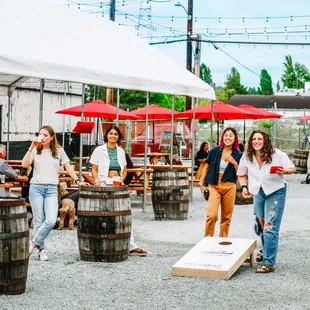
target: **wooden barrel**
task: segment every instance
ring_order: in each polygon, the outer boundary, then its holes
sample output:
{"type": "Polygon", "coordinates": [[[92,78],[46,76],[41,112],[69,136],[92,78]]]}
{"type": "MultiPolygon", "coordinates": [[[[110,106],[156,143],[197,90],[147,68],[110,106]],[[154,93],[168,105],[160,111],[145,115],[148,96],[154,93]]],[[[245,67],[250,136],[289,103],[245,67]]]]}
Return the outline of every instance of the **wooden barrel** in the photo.
{"type": "Polygon", "coordinates": [[[78,227],[77,231],[80,256],[81,260],[97,262],[117,262],[126,260],[128,257],[130,236],[131,232],[131,210],[129,194],[127,186],[115,187],[94,187],[82,186],[80,189],[78,209],[78,227]]]}
{"type": "Polygon", "coordinates": [[[307,163],[309,154],[309,150],[304,150],[296,149],[294,152],[292,159],[292,161],[296,168],[296,172],[299,173],[307,173],[307,163]]]}
{"type": "Polygon", "coordinates": [[[27,278],[29,255],[29,234],[28,217],[24,199],[20,199],[16,197],[15,199],[4,198],[0,198],[0,294],[11,295],[23,294],[25,291],[27,278]]]}
{"type": "Polygon", "coordinates": [[[182,220],[187,219],[188,214],[189,202],[189,184],[186,170],[182,169],[172,168],[174,169],[161,168],[157,168],[153,170],[152,187],[152,201],[155,218],[155,220],[161,220],[165,219],[170,220],[182,220]]]}

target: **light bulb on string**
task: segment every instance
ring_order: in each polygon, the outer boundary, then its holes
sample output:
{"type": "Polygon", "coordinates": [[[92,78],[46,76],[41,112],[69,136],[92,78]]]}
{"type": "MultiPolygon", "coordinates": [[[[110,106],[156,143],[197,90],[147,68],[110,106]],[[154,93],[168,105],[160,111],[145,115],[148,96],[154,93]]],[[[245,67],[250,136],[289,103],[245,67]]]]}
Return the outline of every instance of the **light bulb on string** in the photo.
{"type": "Polygon", "coordinates": [[[197,23],[197,17],[195,17],[194,22],[197,23]]]}
{"type": "Polygon", "coordinates": [[[266,26],[264,29],[264,33],[266,34],[266,26]]]}
{"type": "Polygon", "coordinates": [[[123,0],[122,6],[124,7],[125,5],[125,0],[123,0]]]}
{"type": "Polygon", "coordinates": [[[228,32],[227,28],[226,27],[225,32],[227,36],[228,32]]]}
{"type": "Polygon", "coordinates": [[[221,23],[221,17],[219,17],[218,22],[221,23]]]}
{"type": "Polygon", "coordinates": [[[269,17],[266,17],[266,23],[270,22],[269,21],[269,17]]]}
{"type": "Polygon", "coordinates": [[[285,33],[287,33],[287,27],[285,25],[285,33]]]}
{"type": "Polygon", "coordinates": [[[80,11],[80,3],[78,3],[78,8],[80,11]]]}
{"type": "Polygon", "coordinates": [[[102,9],[102,2],[100,2],[100,9],[102,9]]]}
{"type": "Polygon", "coordinates": [[[290,21],[293,22],[293,17],[292,15],[290,21]]]}
{"type": "Polygon", "coordinates": [[[127,19],[127,14],[125,14],[125,19],[127,19]]]}
{"type": "Polygon", "coordinates": [[[174,17],[172,15],[171,20],[172,23],[174,21],[174,17]]]}
{"type": "Polygon", "coordinates": [[[245,22],[245,18],[243,16],[242,18],[242,22],[244,23],[245,22]]]}
{"type": "Polygon", "coordinates": [[[305,31],[308,31],[307,26],[306,24],[305,27],[305,31]]]}
{"type": "Polygon", "coordinates": [[[257,46],[253,45],[253,48],[256,49],[256,47],[257,46]]]}

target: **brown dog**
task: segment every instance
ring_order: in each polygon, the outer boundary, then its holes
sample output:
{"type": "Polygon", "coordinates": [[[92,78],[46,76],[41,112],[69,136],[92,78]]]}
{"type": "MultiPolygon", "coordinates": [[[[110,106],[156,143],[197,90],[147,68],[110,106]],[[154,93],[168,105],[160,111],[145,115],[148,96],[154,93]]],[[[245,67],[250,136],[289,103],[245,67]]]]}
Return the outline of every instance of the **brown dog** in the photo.
{"type": "Polygon", "coordinates": [[[75,212],[74,201],[70,199],[66,198],[62,200],[60,204],[61,208],[59,209],[60,215],[60,220],[58,230],[62,230],[64,228],[65,224],[65,222],[64,224],[67,214],[69,218],[69,221],[68,226],[70,230],[74,230],[73,224],[75,220],[75,212]]]}

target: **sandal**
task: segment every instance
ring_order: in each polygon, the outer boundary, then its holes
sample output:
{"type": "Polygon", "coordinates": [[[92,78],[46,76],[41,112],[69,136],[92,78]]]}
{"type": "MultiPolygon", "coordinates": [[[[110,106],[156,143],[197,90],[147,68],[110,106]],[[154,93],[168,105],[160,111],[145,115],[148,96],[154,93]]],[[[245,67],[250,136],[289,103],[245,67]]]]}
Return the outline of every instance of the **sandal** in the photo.
{"type": "Polygon", "coordinates": [[[265,264],[263,265],[256,270],[255,273],[270,273],[275,271],[275,267],[271,265],[265,264]]]}
{"type": "Polygon", "coordinates": [[[257,253],[256,258],[256,262],[263,262],[263,251],[261,250],[257,253]]]}
{"type": "Polygon", "coordinates": [[[147,255],[147,251],[141,248],[136,248],[133,250],[129,251],[129,256],[145,256],[147,255]]]}

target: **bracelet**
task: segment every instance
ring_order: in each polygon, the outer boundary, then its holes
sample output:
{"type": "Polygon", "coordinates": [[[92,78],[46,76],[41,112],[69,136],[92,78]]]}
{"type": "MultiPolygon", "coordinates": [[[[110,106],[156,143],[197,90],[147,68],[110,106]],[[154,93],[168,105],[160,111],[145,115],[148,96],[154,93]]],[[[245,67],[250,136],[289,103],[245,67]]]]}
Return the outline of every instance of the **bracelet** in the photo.
{"type": "Polygon", "coordinates": [[[74,180],[73,183],[74,184],[79,185],[80,181],[78,178],[74,180]]]}
{"type": "Polygon", "coordinates": [[[241,193],[245,187],[246,188],[248,192],[248,188],[247,185],[242,185],[241,188],[241,193]]]}

